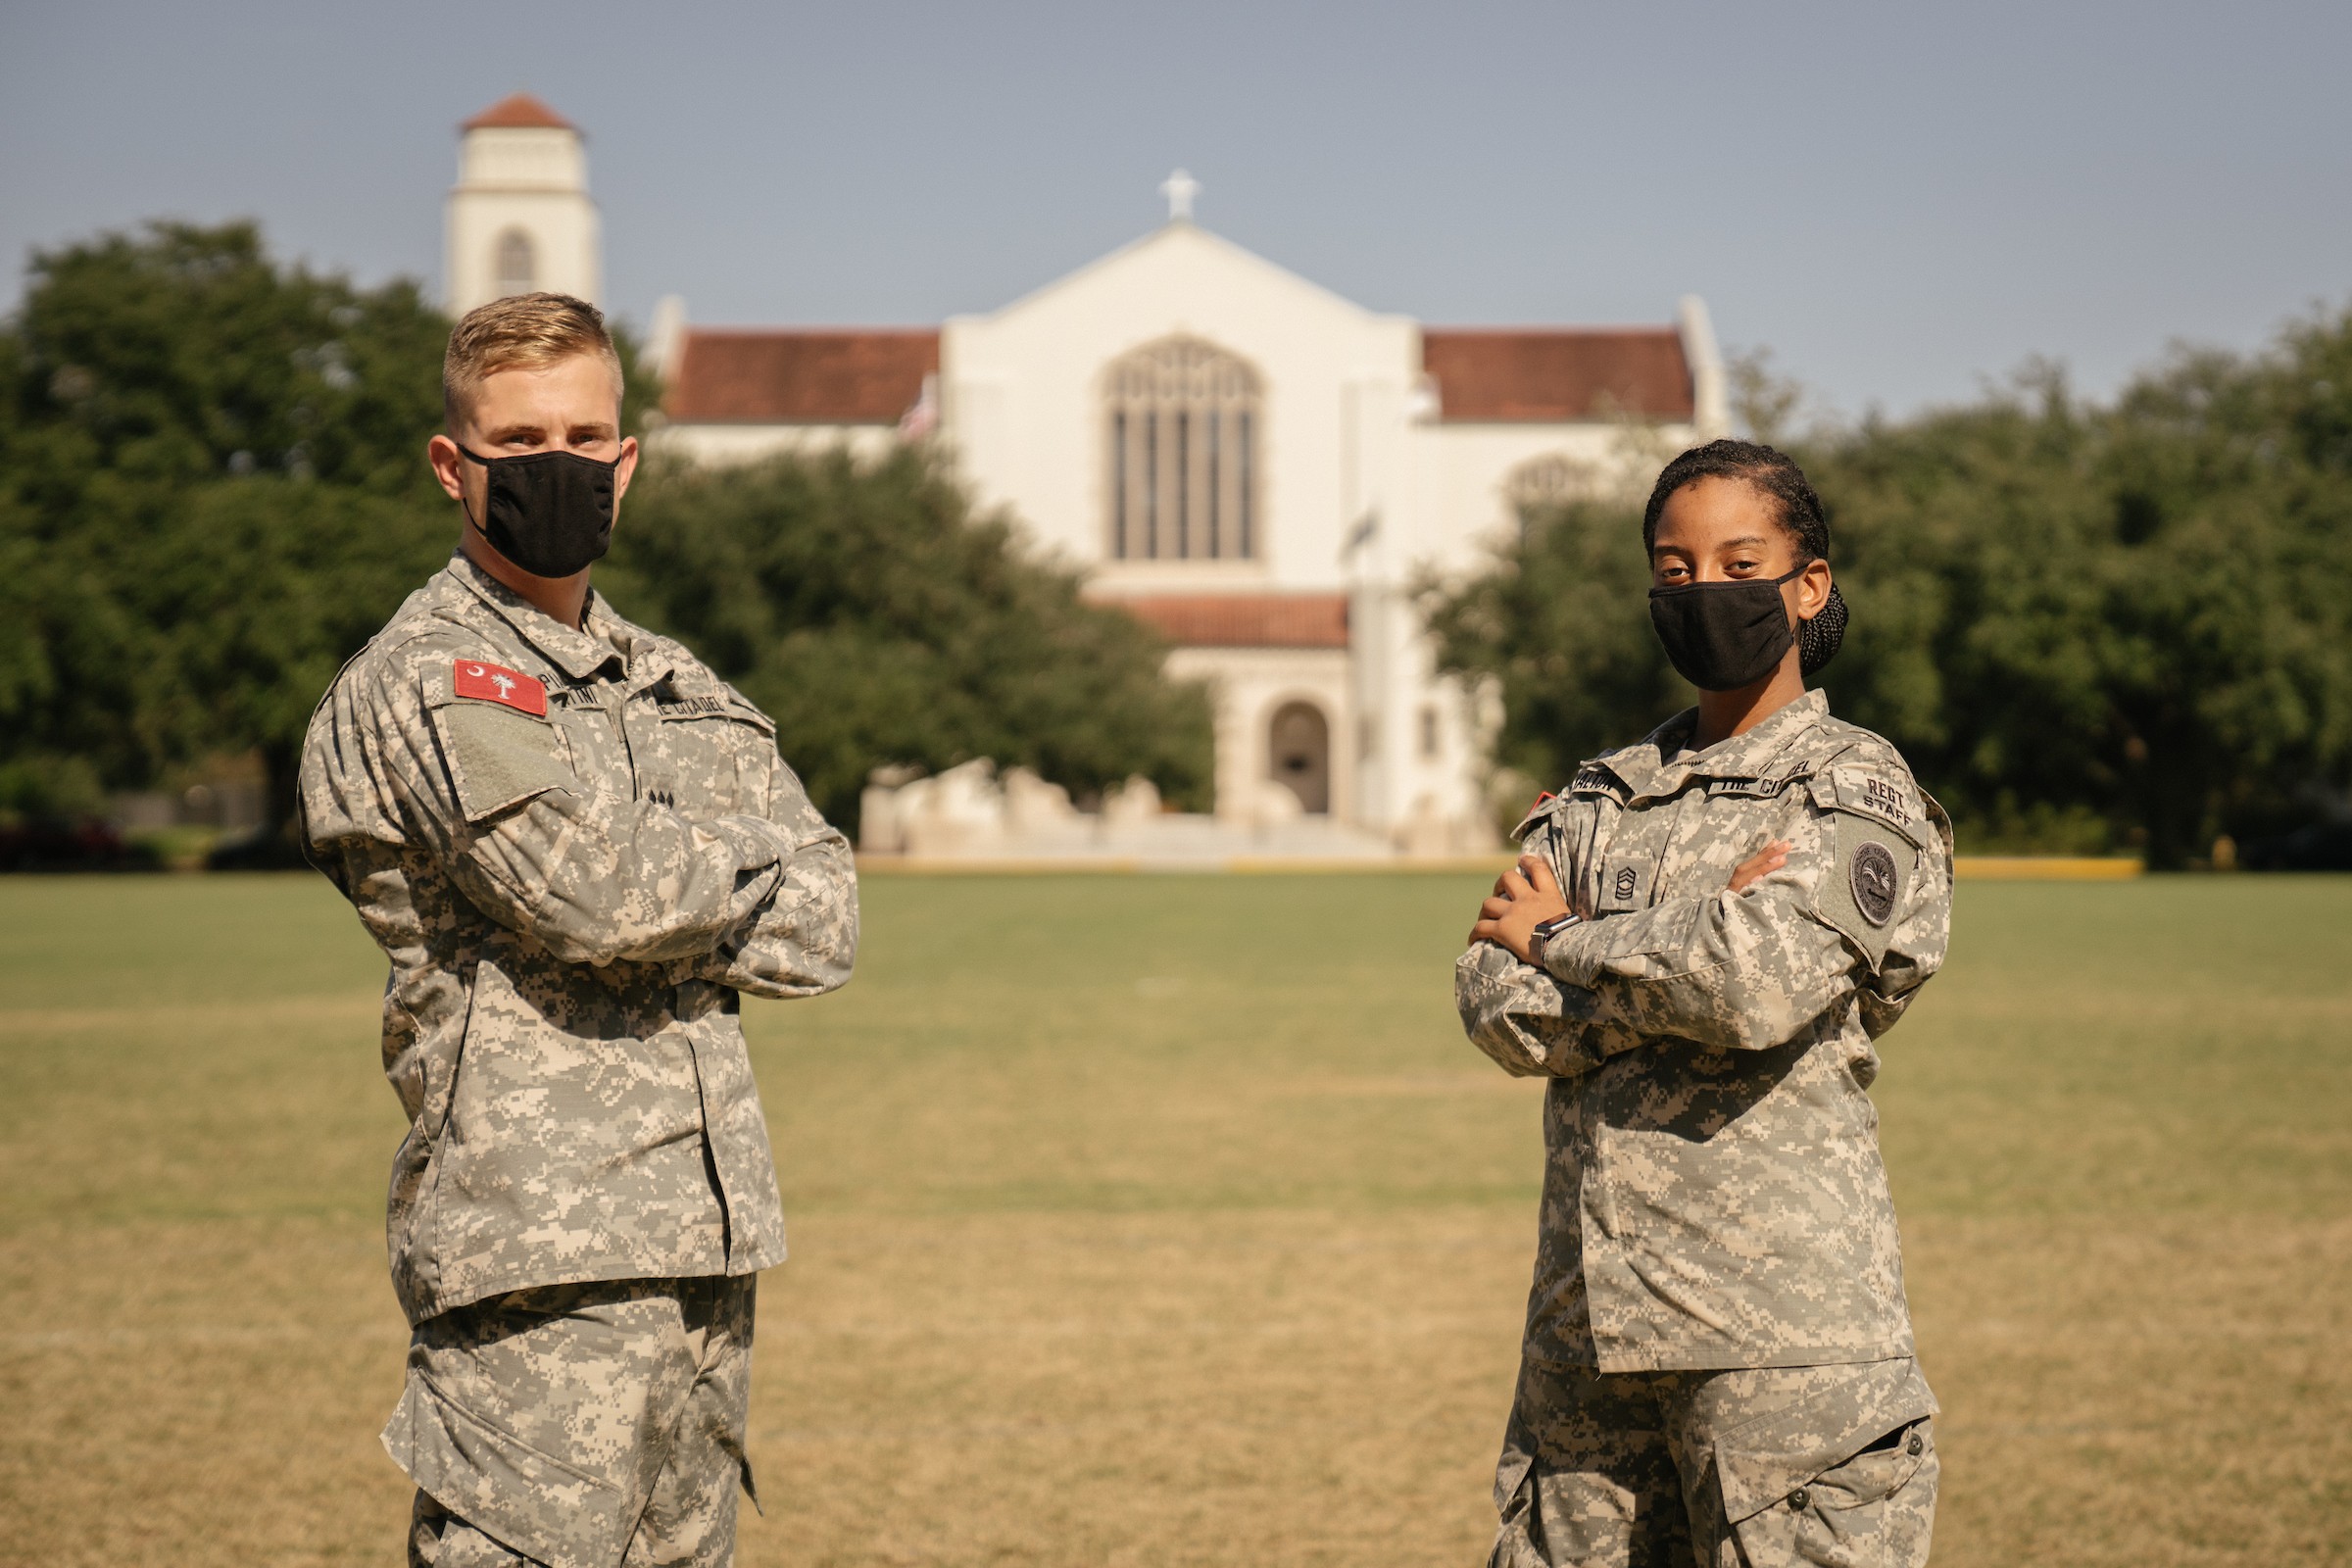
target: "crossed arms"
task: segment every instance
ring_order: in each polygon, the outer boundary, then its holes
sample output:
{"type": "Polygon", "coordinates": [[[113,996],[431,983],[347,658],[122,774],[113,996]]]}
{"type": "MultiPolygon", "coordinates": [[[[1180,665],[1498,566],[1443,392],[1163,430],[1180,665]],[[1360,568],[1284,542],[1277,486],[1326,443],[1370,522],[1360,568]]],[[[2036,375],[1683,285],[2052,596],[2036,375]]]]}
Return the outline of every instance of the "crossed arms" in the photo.
{"type": "Polygon", "coordinates": [[[601,966],[621,960],[671,965],[673,980],[698,979],[765,997],[807,996],[833,989],[848,979],[858,932],[855,881],[848,842],[815,811],[798,780],[769,748],[763,788],[745,792],[765,808],[697,820],[668,806],[622,797],[602,781],[579,779],[557,754],[544,723],[503,709],[471,704],[464,725],[437,718],[415,685],[389,673],[337,690],[321,774],[329,811],[352,831],[394,835],[425,851],[484,916],[537,941],[563,960],[601,966]]]}
{"type": "Polygon", "coordinates": [[[1456,970],[1457,1006],[1471,1040],[1513,1075],[1577,1076],[1642,1045],[1673,1038],[1720,1050],[1758,1051],[1784,1044],[1861,988],[1899,975],[1915,986],[1898,954],[1876,976],[1834,927],[1815,916],[1816,890],[1834,856],[1835,831],[1815,815],[1740,865],[1724,888],[1701,895],[1668,899],[1648,908],[1568,926],[1543,944],[1541,967],[1529,961],[1529,937],[1537,924],[1570,909],[1549,858],[1530,854],[1502,877],[1484,906],[1456,970]]]}

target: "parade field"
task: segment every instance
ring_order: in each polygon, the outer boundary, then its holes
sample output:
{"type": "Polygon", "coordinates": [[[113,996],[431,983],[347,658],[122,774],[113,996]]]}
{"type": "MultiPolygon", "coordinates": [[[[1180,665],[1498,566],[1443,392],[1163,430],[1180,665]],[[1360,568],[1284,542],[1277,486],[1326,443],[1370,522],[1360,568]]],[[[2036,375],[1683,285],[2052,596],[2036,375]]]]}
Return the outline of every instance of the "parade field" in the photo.
{"type": "MultiPolygon", "coordinates": [[[[752,1447],[766,1515],[744,1517],[745,1565],[1439,1565],[1480,1561],[1536,1224],[1540,1091],[1505,1078],[1459,1036],[1449,971],[1483,882],[1454,874],[872,878],[858,978],[834,998],[746,1008],[793,1226],[794,1261],[762,1279],[752,1447]]],[[[2352,1554],[2352,879],[2238,876],[1961,887],[1953,962],[1886,1044],[1880,1102],[1926,1369],[1943,1402],[1944,1486],[1936,1562],[1955,1568],[2329,1564],[2352,1554]]],[[[409,1489],[375,1442],[399,1387],[404,1333],[384,1272],[381,1192],[400,1118],[374,1059],[380,959],[322,879],[294,876],[0,879],[0,1560],[56,1568],[398,1562],[409,1489]]]]}

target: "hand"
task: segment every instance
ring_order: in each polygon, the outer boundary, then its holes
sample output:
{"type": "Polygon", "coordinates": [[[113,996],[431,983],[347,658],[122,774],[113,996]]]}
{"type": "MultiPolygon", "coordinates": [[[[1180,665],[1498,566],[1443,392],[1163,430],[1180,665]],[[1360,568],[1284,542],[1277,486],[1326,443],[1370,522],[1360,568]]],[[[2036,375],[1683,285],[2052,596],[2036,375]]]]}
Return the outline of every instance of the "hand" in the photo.
{"type": "Polygon", "coordinates": [[[1536,926],[1570,909],[1550,863],[1544,857],[1522,855],[1516,866],[1504,872],[1495,885],[1494,893],[1482,904],[1481,916],[1469,934],[1469,942],[1494,941],[1524,961],[1529,961],[1530,939],[1536,926]]]}
{"type": "Polygon", "coordinates": [[[1728,890],[1738,895],[1764,877],[1785,866],[1791,847],[1788,841],[1774,841],[1734,870],[1728,890]]]}

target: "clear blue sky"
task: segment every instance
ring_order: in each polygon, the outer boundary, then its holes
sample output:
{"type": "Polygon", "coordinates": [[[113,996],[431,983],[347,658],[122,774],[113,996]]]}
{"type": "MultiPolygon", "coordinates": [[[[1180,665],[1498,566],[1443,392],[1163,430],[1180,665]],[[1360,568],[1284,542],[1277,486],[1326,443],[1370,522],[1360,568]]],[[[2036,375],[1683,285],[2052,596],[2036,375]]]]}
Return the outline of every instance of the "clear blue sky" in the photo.
{"type": "Polygon", "coordinates": [[[1163,211],[1153,188],[1179,163],[1202,179],[1201,222],[1363,304],[1444,324],[1667,320],[1679,293],[1703,293],[1728,344],[1759,346],[1847,413],[1961,399],[2034,354],[2061,360],[2096,393],[2180,340],[2249,348],[2311,305],[2352,298],[2352,6],[2309,4],[1690,5],[929,3],[603,5],[163,3],[159,0],[11,0],[0,12],[0,253],[10,258],[154,216],[260,219],[279,251],[367,279],[439,273],[440,200],[454,174],[456,122],[515,88],[532,90],[586,127],[607,238],[609,305],[639,323],[671,291],[704,322],[915,323],[995,307],[1148,229],[1163,211]]]}

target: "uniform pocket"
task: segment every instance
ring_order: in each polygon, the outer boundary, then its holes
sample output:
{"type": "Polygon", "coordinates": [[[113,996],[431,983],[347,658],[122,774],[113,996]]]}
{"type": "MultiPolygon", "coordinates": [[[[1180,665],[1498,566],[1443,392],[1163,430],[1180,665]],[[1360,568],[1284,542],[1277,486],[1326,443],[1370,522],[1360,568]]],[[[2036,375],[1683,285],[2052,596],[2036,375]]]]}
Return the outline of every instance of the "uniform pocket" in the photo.
{"type": "Polygon", "coordinates": [[[627,1545],[639,1499],[612,1480],[518,1437],[510,1425],[453,1395],[421,1360],[441,1361],[441,1371],[466,1372],[463,1350],[434,1353],[414,1346],[404,1396],[379,1439],[389,1454],[419,1488],[447,1511],[535,1560],[562,1568],[616,1563],[627,1545]]]}
{"type": "Polygon", "coordinates": [[[1923,1418],[1885,1435],[1887,1440],[1856,1453],[1788,1493],[1783,1502],[1738,1523],[1736,1530],[1744,1559],[1756,1568],[1775,1568],[1781,1564],[1835,1568],[1923,1568],[1928,1560],[1939,1471],[1931,1418],[1923,1418]]]}
{"type": "Polygon", "coordinates": [[[1933,1420],[1924,1418],[1886,1434],[1882,1441],[1813,1479],[1807,1489],[1811,1505],[1834,1510],[1866,1507],[1885,1500],[1910,1482],[1934,1454],[1933,1420]]]}
{"type": "Polygon", "coordinates": [[[670,804],[696,817],[744,813],[764,815],[767,808],[764,785],[773,749],[772,732],[732,710],[663,715],[657,732],[658,757],[648,778],[670,804]]]}
{"type": "Polygon", "coordinates": [[[1811,1505],[1809,1488],[1850,1465],[1859,1465],[1847,1483],[1834,1483],[1835,1490],[1861,1499],[1884,1496],[1920,1465],[1928,1448],[1924,1422],[1937,1408],[1932,1393],[1911,1357],[1859,1365],[1796,1403],[1718,1434],[1712,1442],[1728,1518],[1734,1523],[1785,1504],[1801,1511],[1811,1505]],[[1884,1451],[1873,1446],[1888,1433],[1905,1430],[1922,1434],[1923,1454],[1909,1453],[1906,1440],[1884,1451]],[[1884,1478],[1886,1485],[1871,1494],[1877,1478],[1884,1478]]]}

